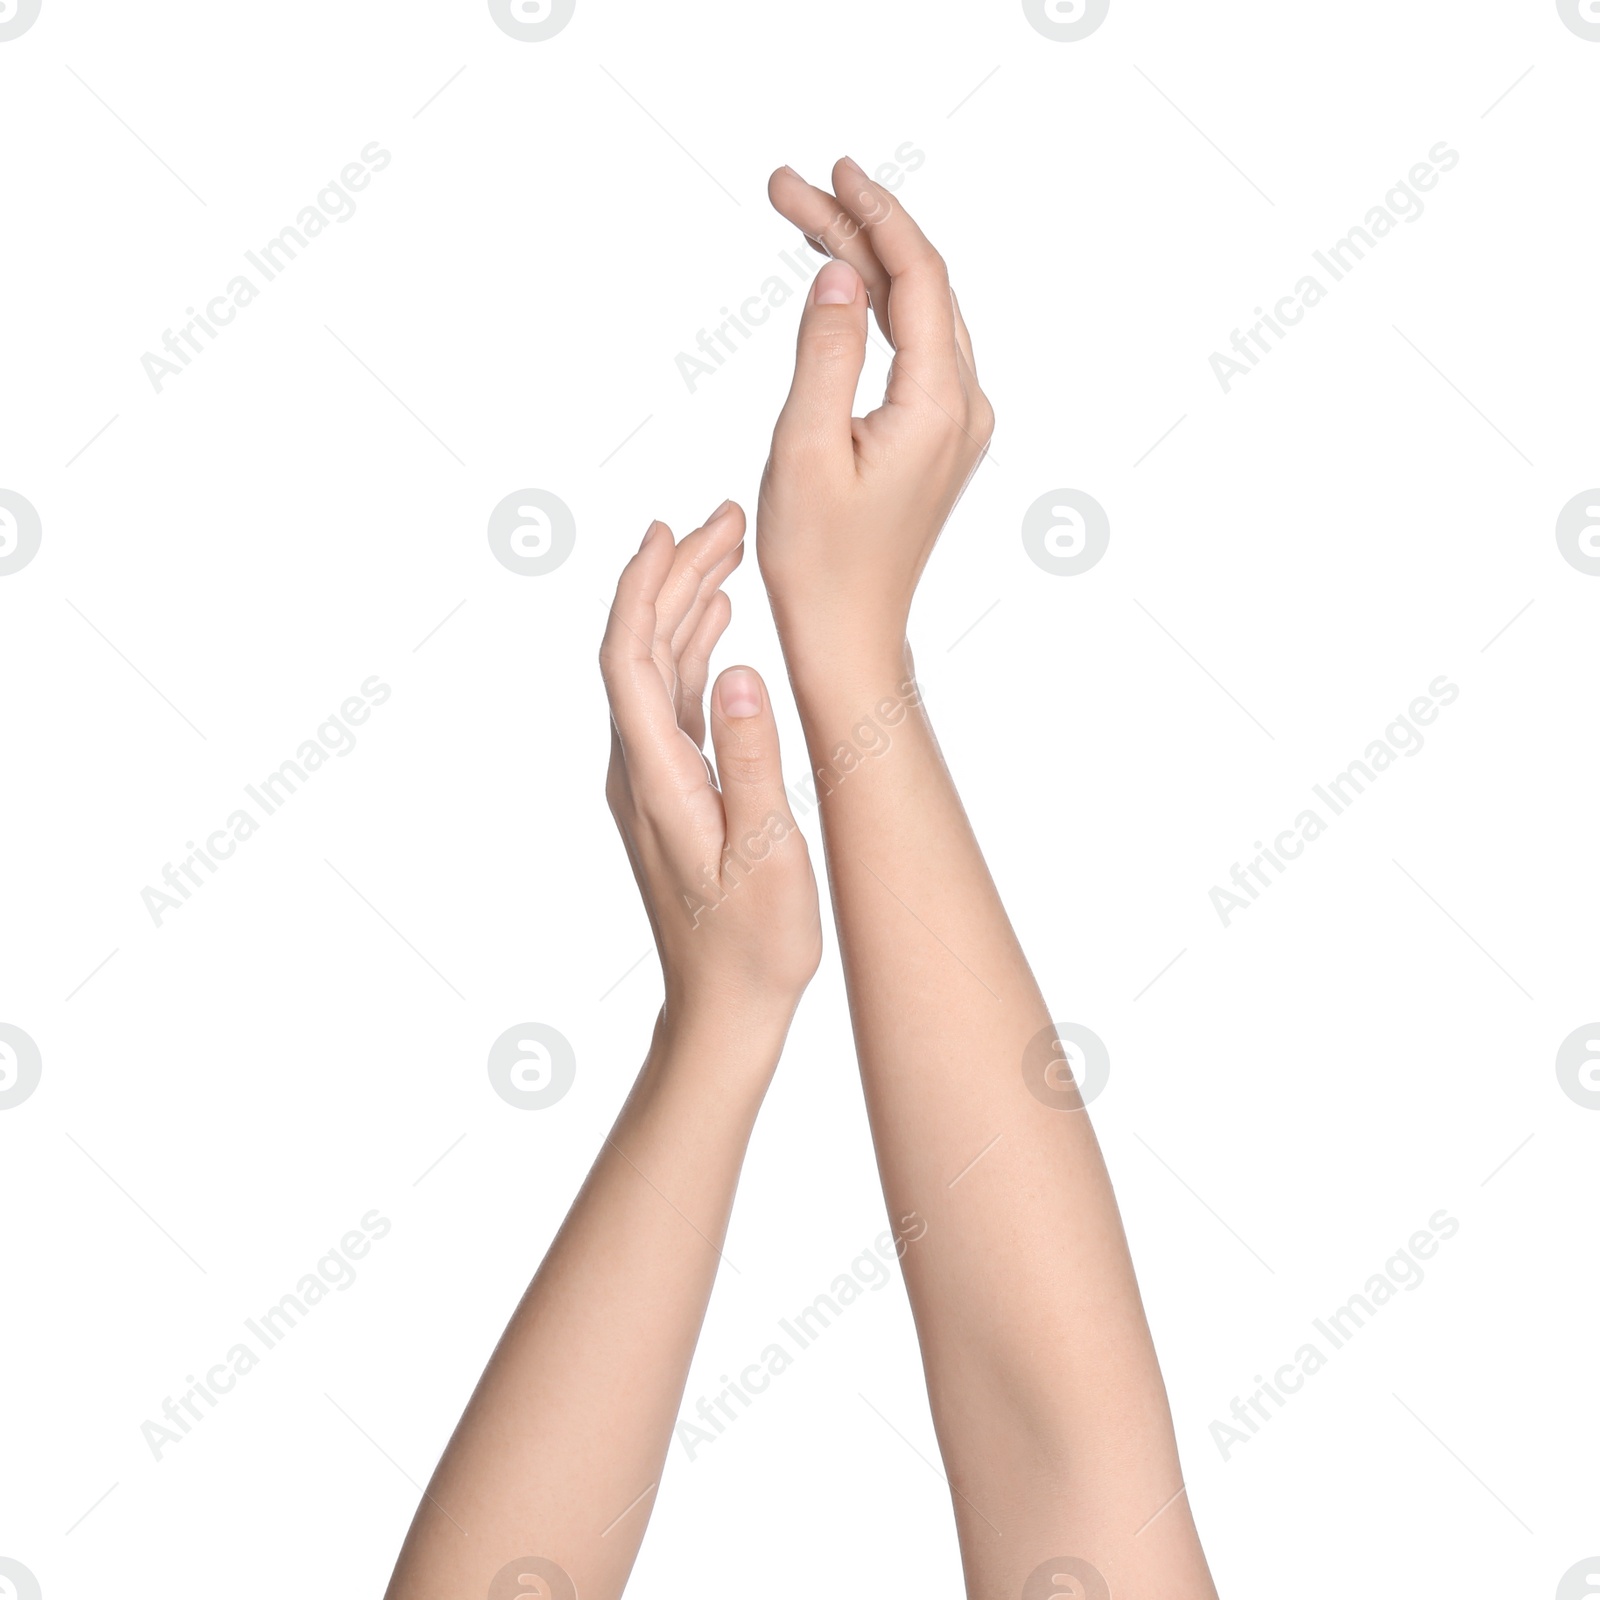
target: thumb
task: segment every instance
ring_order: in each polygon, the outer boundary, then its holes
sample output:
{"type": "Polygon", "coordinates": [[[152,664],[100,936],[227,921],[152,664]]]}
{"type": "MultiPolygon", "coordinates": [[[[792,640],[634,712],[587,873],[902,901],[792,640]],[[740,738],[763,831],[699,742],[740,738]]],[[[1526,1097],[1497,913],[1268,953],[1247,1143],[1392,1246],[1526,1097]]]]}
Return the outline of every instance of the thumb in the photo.
{"type": "Polygon", "coordinates": [[[791,390],[777,424],[777,438],[787,443],[838,448],[850,445],[853,401],[864,362],[867,332],[868,297],[860,274],[846,261],[832,259],[821,268],[811,286],[800,323],[794,376],[791,390]]]}
{"type": "Polygon", "coordinates": [[[716,681],[712,698],[712,738],[725,815],[727,848],[743,859],[762,856],[794,826],[782,778],[777,731],[769,696],[759,675],[752,668],[737,666],[726,669],[716,681]]]}

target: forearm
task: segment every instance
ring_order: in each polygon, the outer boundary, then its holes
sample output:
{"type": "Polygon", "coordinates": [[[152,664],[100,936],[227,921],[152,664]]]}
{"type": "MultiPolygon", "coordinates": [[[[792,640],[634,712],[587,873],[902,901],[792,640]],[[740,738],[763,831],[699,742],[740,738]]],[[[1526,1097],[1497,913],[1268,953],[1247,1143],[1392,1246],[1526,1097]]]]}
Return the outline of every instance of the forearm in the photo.
{"type": "Polygon", "coordinates": [[[794,374],[763,479],[758,551],[813,758],[852,1016],[875,1143],[891,1215],[918,1212],[928,1225],[903,1259],[936,1425],[950,1475],[971,1594],[984,1597],[1060,1590],[1073,1568],[1041,1564],[1070,1554],[1098,1564],[1120,1600],[1198,1600],[1212,1593],[1186,1511],[1174,1504],[1179,1474],[1167,1407],[1108,1178],[1056,1033],[1002,907],[908,677],[904,637],[918,583],[937,538],[985,452],[996,421],[944,260],[892,192],[845,159],[834,165],[831,194],[784,167],[768,183],[775,206],[836,258],[819,270],[801,317],[794,374]],[[852,413],[865,358],[869,310],[896,351],[882,405],[863,418],[852,413]]]}
{"type": "Polygon", "coordinates": [[[929,1226],[903,1264],[970,1571],[981,1580],[1021,1581],[1031,1567],[1012,1572],[1028,1532],[1046,1524],[1127,1567],[1126,1539],[1179,1485],[1165,1398],[1109,1180],[1086,1113],[1048,1105],[1029,1090],[1028,1069],[1042,1076],[1052,1043],[1050,1017],[1010,925],[917,696],[891,651],[871,665],[833,663],[821,670],[796,662],[797,695],[815,767],[852,1017],[885,1193],[892,1215],[917,1210],[929,1226]],[[886,698],[907,707],[886,748],[839,774],[838,750],[852,745],[850,730],[886,698]],[[1142,1505],[1146,1510],[1121,1530],[1104,1528],[1142,1505]]]}
{"type": "Polygon", "coordinates": [[[506,1562],[532,1554],[557,1564],[586,1598],[620,1595],[641,1541],[715,1273],[744,1153],[789,1017],[755,1009],[745,1016],[689,1016],[658,1028],[638,1081],[557,1236],[494,1352],[419,1508],[389,1592],[389,1600],[479,1600],[506,1562]]]}

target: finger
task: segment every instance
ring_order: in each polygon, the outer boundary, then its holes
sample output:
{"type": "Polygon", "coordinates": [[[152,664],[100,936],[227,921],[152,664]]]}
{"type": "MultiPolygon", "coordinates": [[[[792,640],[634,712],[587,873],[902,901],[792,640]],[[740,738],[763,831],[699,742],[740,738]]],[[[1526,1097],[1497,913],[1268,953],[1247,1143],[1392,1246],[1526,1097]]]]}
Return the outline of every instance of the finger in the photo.
{"type": "Polygon", "coordinates": [[[674,546],[669,528],[653,521],[637,554],[623,567],[600,652],[600,663],[615,728],[625,762],[645,782],[691,787],[705,782],[699,753],[685,740],[677,724],[676,709],[668,687],[672,662],[658,660],[654,644],[656,601],[672,565],[674,546]]]}
{"type": "Polygon", "coordinates": [[[742,536],[742,519],[730,516],[731,506],[725,501],[701,526],[679,541],[656,603],[656,638],[664,647],[677,632],[699,595],[710,569],[717,565],[742,536]]]}
{"type": "Polygon", "coordinates": [[[696,631],[703,618],[706,607],[721,590],[726,580],[743,561],[748,544],[742,540],[705,577],[685,617],[674,634],[671,647],[674,660],[679,657],[696,631]]]}
{"type": "Polygon", "coordinates": [[[856,217],[842,208],[837,197],[805,181],[789,167],[782,167],[769,178],[769,198],[776,209],[803,232],[809,245],[821,253],[850,263],[860,273],[867,286],[869,299],[885,339],[890,337],[889,304],[890,279],[867,234],[856,217]]]}
{"type": "Polygon", "coordinates": [[[600,662],[615,721],[625,741],[630,731],[642,733],[659,702],[656,696],[641,698],[634,681],[645,682],[644,670],[653,671],[659,683],[664,670],[670,680],[671,664],[657,649],[657,601],[673,565],[675,548],[670,528],[658,520],[651,522],[637,553],[626,563],[618,580],[600,650],[600,662]]]}
{"type": "Polygon", "coordinates": [[[776,724],[770,701],[760,677],[751,667],[729,667],[718,677],[712,697],[712,731],[718,777],[723,798],[727,847],[745,859],[764,854],[774,841],[773,819],[793,829],[782,776],[776,724]]]}
{"type": "Polygon", "coordinates": [[[889,278],[890,337],[897,353],[889,387],[889,403],[915,407],[929,401],[946,406],[960,394],[954,315],[946,264],[918,226],[885,188],[871,180],[855,162],[844,157],[834,167],[834,183],[840,201],[862,224],[889,278]]]}
{"type": "Polygon", "coordinates": [[[674,662],[698,627],[707,603],[744,559],[746,522],[741,508],[727,501],[708,522],[703,543],[688,549],[695,535],[680,543],[678,561],[687,563],[681,588],[674,588],[677,573],[670,579],[658,604],[658,628],[674,662]]]}
{"type": "Polygon", "coordinates": [[[685,645],[680,656],[677,689],[677,715],[680,726],[697,745],[703,745],[705,736],[704,698],[711,655],[731,619],[732,605],[725,592],[718,590],[707,601],[694,632],[685,645]]]}
{"type": "Polygon", "coordinates": [[[813,282],[801,317],[793,382],[776,427],[775,438],[808,454],[815,448],[833,455],[854,451],[850,418],[866,352],[867,304],[862,279],[852,266],[840,260],[824,264],[813,282]]]}

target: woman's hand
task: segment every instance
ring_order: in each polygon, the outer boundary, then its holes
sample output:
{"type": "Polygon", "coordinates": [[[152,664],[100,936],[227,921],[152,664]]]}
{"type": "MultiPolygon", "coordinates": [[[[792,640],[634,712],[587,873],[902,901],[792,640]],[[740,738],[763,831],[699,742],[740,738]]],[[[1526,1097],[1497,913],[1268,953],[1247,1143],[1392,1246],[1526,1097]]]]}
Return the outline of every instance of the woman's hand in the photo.
{"type": "Polygon", "coordinates": [[[987,447],[995,417],[976,377],[971,345],[942,259],[898,202],[851,161],[841,160],[833,169],[834,195],[809,185],[787,166],[772,175],[768,189],[774,207],[835,258],[817,274],[803,311],[793,387],[778,421],[763,482],[758,519],[758,555],[790,666],[797,678],[861,666],[901,671],[911,597],[935,540],[987,447]],[[868,337],[868,300],[895,353],[884,404],[863,419],[850,414],[868,337]]]}
{"type": "Polygon", "coordinates": [[[726,501],[704,526],[676,544],[667,526],[655,521],[621,576],[600,656],[614,727],[606,792],[649,914],[665,976],[668,1020],[702,1010],[790,1014],[820,961],[821,937],[816,887],[806,847],[787,802],[771,703],[761,679],[750,667],[730,667],[719,676],[711,698],[711,728],[717,771],[714,777],[702,752],[706,728],[703,706],[710,654],[730,619],[731,605],[721,586],[742,557],[745,519],[738,507],[726,501]]]}
{"type": "Polygon", "coordinates": [[[506,1328],[419,1505],[388,1592],[388,1600],[474,1600],[510,1592],[617,1600],[623,1593],[653,1506],[721,1252],[743,1157],[795,1005],[820,956],[817,896],[806,850],[784,800],[773,717],[760,679],[743,667],[723,673],[712,699],[712,726],[722,786],[715,786],[701,752],[708,659],[731,614],[720,585],[739,561],[745,518],[727,503],[679,545],[658,521],[622,574],[601,654],[614,731],[608,793],[654,927],[667,980],[667,1000],[638,1079],[542,1264],[506,1328]]]}

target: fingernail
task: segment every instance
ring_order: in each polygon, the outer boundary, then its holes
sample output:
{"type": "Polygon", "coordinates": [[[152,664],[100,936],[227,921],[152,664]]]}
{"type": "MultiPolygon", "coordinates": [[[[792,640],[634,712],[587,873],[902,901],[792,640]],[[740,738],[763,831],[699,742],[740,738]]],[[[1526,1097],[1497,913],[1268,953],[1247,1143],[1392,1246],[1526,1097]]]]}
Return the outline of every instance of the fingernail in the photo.
{"type": "Polygon", "coordinates": [[[639,549],[643,551],[649,543],[658,525],[658,520],[653,519],[647,528],[640,545],[639,549]]]}
{"type": "Polygon", "coordinates": [[[718,684],[718,694],[723,716],[730,718],[747,718],[761,711],[761,697],[759,681],[753,672],[745,668],[733,668],[724,673],[718,684]]]}
{"type": "Polygon", "coordinates": [[[732,503],[730,499],[724,499],[716,509],[708,516],[704,525],[708,526],[721,518],[729,509],[732,503]]]}
{"type": "Polygon", "coordinates": [[[799,176],[797,172],[789,165],[785,164],[781,169],[781,170],[794,176],[799,176]]]}
{"type": "Polygon", "coordinates": [[[828,261],[818,272],[814,286],[814,305],[852,305],[856,300],[859,277],[854,268],[844,261],[828,261]]]}
{"type": "Polygon", "coordinates": [[[851,171],[864,180],[867,180],[867,175],[862,167],[849,156],[841,157],[842,164],[851,171]]]}

